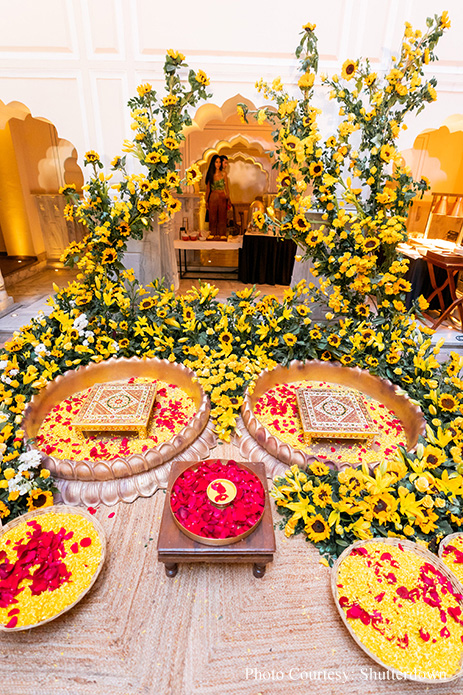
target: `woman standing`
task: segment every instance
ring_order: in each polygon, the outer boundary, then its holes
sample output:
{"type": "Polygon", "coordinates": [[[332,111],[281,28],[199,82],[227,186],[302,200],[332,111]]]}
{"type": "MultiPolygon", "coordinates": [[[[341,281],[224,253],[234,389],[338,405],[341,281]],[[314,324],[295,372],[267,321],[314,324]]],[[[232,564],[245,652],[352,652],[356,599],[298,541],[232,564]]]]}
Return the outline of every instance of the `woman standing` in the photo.
{"type": "Polygon", "coordinates": [[[209,212],[209,225],[210,237],[215,238],[222,238],[226,239],[227,229],[227,209],[229,197],[228,178],[226,173],[222,168],[222,158],[218,155],[213,155],[206,176],[206,205],[209,212]]]}

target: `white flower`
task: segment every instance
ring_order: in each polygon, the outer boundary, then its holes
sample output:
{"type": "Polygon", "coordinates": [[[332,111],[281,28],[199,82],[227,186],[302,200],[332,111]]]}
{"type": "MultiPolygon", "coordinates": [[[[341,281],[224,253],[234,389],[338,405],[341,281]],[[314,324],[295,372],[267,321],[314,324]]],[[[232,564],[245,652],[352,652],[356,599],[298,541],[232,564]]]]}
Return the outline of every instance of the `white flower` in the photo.
{"type": "Polygon", "coordinates": [[[44,344],[40,343],[37,345],[36,345],[34,349],[36,354],[38,355],[41,353],[47,354],[47,348],[44,344]]]}
{"type": "Polygon", "coordinates": [[[8,364],[8,361],[4,360],[1,360],[0,363],[0,370],[4,370],[8,364]]]}
{"type": "Polygon", "coordinates": [[[35,450],[31,450],[22,453],[18,459],[19,464],[18,468],[19,472],[27,470],[31,468],[38,468],[41,464],[41,455],[39,451],[35,450]]]}
{"type": "Polygon", "coordinates": [[[88,320],[85,314],[81,314],[74,320],[73,327],[73,328],[79,331],[79,332],[85,329],[88,324],[88,320]]]}
{"type": "Polygon", "coordinates": [[[9,373],[10,375],[11,376],[16,376],[19,372],[19,370],[17,369],[12,369],[12,371],[11,369],[9,373]]]}

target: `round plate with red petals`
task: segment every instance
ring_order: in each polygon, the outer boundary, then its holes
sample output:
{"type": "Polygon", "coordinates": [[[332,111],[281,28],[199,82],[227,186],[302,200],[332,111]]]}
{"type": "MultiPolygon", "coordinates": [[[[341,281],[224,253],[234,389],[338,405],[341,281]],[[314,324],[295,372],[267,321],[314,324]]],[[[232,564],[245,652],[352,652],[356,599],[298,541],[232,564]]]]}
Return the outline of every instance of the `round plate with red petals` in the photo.
{"type": "Polygon", "coordinates": [[[31,511],[0,528],[0,629],[9,632],[29,629],[47,623],[72,608],[88,592],[95,582],[104,563],[106,548],[106,538],[101,524],[83,509],[62,505],[58,505],[31,511]]]}
{"type": "Polygon", "coordinates": [[[182,472],[175,480],[170,491],[170,507],[175,523],[188,537],[202,544],[220,546],[235,543],[250,535],[261,521],[265,506],[265,492],[259,477],[252,471],[241,463],[219,459],[212,459],[193,464],[182,472]]]}

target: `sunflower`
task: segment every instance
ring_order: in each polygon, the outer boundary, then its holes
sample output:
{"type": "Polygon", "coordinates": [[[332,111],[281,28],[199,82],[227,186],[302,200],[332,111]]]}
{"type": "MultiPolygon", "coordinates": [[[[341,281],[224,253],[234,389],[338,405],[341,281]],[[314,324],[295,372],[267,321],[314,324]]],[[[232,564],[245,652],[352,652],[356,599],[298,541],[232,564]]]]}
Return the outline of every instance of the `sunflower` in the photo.
{"type": "Polygon", "coordinates": [[[166,178],[166,182],[169,187],[178,187],[180,183],[180,180],[176,172],[172,171],[174,172],[169,172],[166,178]]]}
{"type": "Polygon", "coordinates": [[[163,98],[163,106],[168,107],[174,106],[176,105],[178,101],[178,97],[174,94],[170,94],[163,98]]]}
{"type": "Polygon", "coordinates": [[[307,316],[310,312],[310,308],[303,304],[296,306],[296,310],[299,315],[303,317],[307,316]]]}
{"type": "Polygon", "coordinates": [[[313,496],[313,503],[322,508],[325,508],[328,504],[332,504],[332,487],[326,483],[322,483],[314,489],[313,496]]]}
{"type": "Polygon", "coordinates": [[[349,80],[352,78],[356,71],[357,67],[357,63],[349,59],[344,62],[344,63],[342,67],[341,76],[344,79],[349,80]]]}
{"type": "Polygon", "coordinates": [[[334,347],[338,347],[339,346],[341,342],[341,338],[338,334],[333,334],[328,337],[327,341],[330,345],[334,347]]]}
{"type": "Polygon", "coordinates": [[[171,136],[167,136],[163,141],[164,146],[169,149],[173,150],[178,148],[178,144],[177,140],[173,137],[171,136]]]}
{"type": "Polygon", "coordinates": [[[130,343],[130,341],[126,338],[122,338],[119,342],[118,344],[121,349],[124,349],[128,347],[130,343]]]}
{"type": "Polygon", "coordinates": [[[310,229],[310,224],[307,220],[304,215],[300,214],[297,214],[293,219],[292,224],[295,229],[299,231],[305,232],[310,229]]]}
{"type": "Polygon", "coordinates": [[[220,333],[218,338],[220,343],[224,346],[230,346],[233,341],[233,336],[230,332],[226,331],[220,333]]]}
{"type": "Polygon", "coordinates": [[[291,185],[292,181],[291,176],[288,172],[283,172],[278,175],[277,180],[277,184],[279,188],[285,188],[291,185]]]}
{"type": "Polygon", "coordinates": [[[91,150],[87,152],[86,153],[84,159],[85,159],[85,163],[95,163],[100,161],[100,159],[99,155],[95,151],[91,150]]]}
{"type": "Polygon", "coordinates": [[[253,223],[260,229],[264,228],[265,222],[265,217],[261,211],[258,210],[253,213],[253,223]]]}
{"type": "Polygon", "coordinates": [[[125,222],[121,222],[118,227],[118,231],[121,236],[125,237],[130,235],[130,226],[125,222]]]}
{"type": "Polygon", "coordinates": [[[348,354],[347,355],[343,355],[340,359],[341,363],[347,366],[348,365],[353,363],[354,361],[354,359],[352,355],[348,354]]]}
{"type": "Polygon", "coordinates": [[[168,203],[167,207],[170,214],[174,214],[180,210],[181,208],[181,204],[180,200],[172,198],[168,203]]]}
{"type": "Polygon", "coordinates": [[[317,340],[321,339],[322,335],[318,327],[315,328],[309,331],[310,338],[313,340],[317,340]]]}
{"type": "Polygon", "coordinates": [[[425,463],[426,467],[431,469],[436,468],[442,464],[447,460],[447,457],[444,450],[438,447],[430,445],[427,445],[424,450],[423,455],[423,462],[425,463]]]}
{"type": "Polygon", "coordinates": [[[328,474],[330,469],[327,465],[319,461],[315,461],[309,466],[309,470],[315,475],[319,476],[323,476],[328,474]]]}
{"type": "Polygon", "coordinates": [[[291,333],[287,333],[283,335],[283,339],[287,346],[291,347],[296,344],[297,340],[297,336],[291,333]]]}
{"type": "Polygon", "coordinates": [[[395,364],[400,361],[400,357],[401,357],[399,353],[392,351],[386,355],[386,361],[390,364],[395,364]]]}
{"type": "Polygon", "coordinates": [[[438,403],[442,410],[449,412],[454,412],[459,406],[459,401],[452,395],[448,393],[443,393],[439,398],[438,403]]]}
{"type": "Polygon", "coordinates": [[[332,358],[331,352],[330,352],[326,350],[321,355],[321,359],[324,361],[330,361],[332,358]]]}
{"type": "Polygon", "coordinates": [[[151,297],[147,297],[141,301],[139,306],[140,310],[145,311],[151,308],[155,305],[155,300],[151,297]]]}
{"type": "Polygon", "coordinates": [[[183,62],[185,59],[185,55],[180,52],[173,49],[167,49],[167,54],[173,61],[178,62],[183,62]]]}
{"type": "Polygon", "coordinates": [[[304,529],[306,532],[309,539],[315,543],[320,542],[326,539],[330,536],[330,527],[322,516],[319,513],[318,515],[309,517],[304,529]]]}
{"type": "Polygon", "coordinates": [[[368,495],[363,499],[369,506],[373,514],[374,518],[378,520],[380,524],[390,521],[392,516],[396,512],[398,505],[398,501],[391,493],[384,492],[374,495],[368,495]]]}
{"type": "Polygon", "coordinates": [[[355,312],[360,316],[365,318],[369,315],[370,311],[369,307],[365,304],[360,304],[355,307],[355,312]]]}
{"type": "Polygon", "coordinates": [[[210,81],[208,77],[204,71],[200,70],[199,69],[195,76],[195,78],[201,85],[206,86],[210,84],[210,81]]]}
{"type": "Polygon", "coordinates": [[[149,83],[143,83],[145,84],[140,84],[137,88],[137,92],[140,97],[142,97],[152,91],[152,85],[149,83]]]}
{"type": "Polygon", "coordinates": [[[321,175],[323,171],[323,166],[322,162],[316,161],[311,163],[309,167],[309,171],[311,176],[314,177],[321,175]]]}
{"type": "Polygon", "coordinates": [[[197,182],[202,178],[202,175],[197,165],[193,165],[188,169],[187,170],[185,175],[186,177],[186,181],[188,185],[192,185],[197,182]]]}
{"type": "Polygon", "coordinates": [[[4,518],[10,515],[10,510],[8,506],[6,505],[1,501],[0,502],[0,518],[4,518]]]}
{"type": "Polygon", "coordinates": [[[103,253],[101,257],[101,264],[104,265],[106,264],[115,262],[117,259],[117,252],[112,248],[108,248],[103,251],[103,253]]]}
{"type": "Polygon", "coordinates": [[[160,160],[160,155],[157,151],[152,151],[145,156],[145,163],[150,164],[155,164],[159,162],[160,160]]]}
{"type": "Polygon", "coordinates": [[[362,245],[363,250],[367,252],[369,252],[375,250],[379,245],[379,240],[376,238],[370,238],[363,240],[362,245]]]}
{"type": "Polygon", "coordinates": [[[289,135],[284,141],[283,143],[285,148],[286,149],[290,151],[295,151],[300,145],[301,144],[300,139],[292,135],[289,135]]]}
{"type": "Polygon", "coordinates": [[[53,505],[53,494],[49,491],[38,488],[31,491],[27,501],[28,505],[28,510],[31,511],[41,508],[51,506],[53,505]]]}
{"type": "MultiPolygon", "coordinates": [[[[302,26],[303,29],[308,32],[312,32],[315,30],[316,26],[316,24],[312,23],[308,23],[302,26]]],[[[444,18],[444,14],[442,16],[442,20],[441,20],[442,22],[444,18]]],[[[446,14],[448,13],[446,12],[444,13],[446,14]]]]}

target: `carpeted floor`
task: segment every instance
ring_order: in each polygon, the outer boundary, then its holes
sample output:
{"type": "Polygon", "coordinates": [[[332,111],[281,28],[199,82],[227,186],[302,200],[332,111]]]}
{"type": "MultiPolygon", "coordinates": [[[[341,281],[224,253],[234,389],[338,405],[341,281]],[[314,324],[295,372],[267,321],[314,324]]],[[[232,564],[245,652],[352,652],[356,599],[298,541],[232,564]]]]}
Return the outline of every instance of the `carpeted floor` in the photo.
{"type": "MultiPolygon", "coordinates": [[[[187,695],[321,695],[398,693],[408,695],[426,692],[448,695],[463,692],[462,684],[430,686],[388,679],[388,673],[371,661],[350,638],[336,612],[330,592],[329,569],[319,564],[318,552],[299,536],[289,540],[276,528],[277,552],[263,579],[253,578],[251,565],[181,565],[177,577],[169,579],[157,559],[156,542],[165,496],[161,490],[152,497],[112,508],[100,507],[97,514],[107,533],[108,549],[106,564],[93,589],[73,610],[48,624],[26,632],[0,633],[1,695],[187,695]]],[[[220,457],[233,457],[234,448],[224,445],[215,450],[220,457]]]]}

